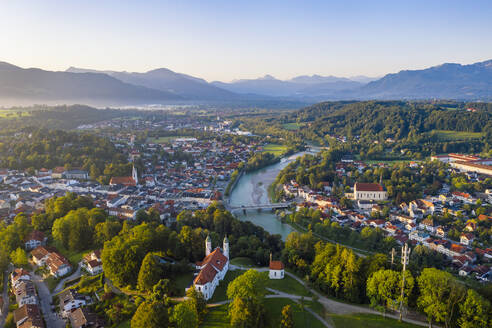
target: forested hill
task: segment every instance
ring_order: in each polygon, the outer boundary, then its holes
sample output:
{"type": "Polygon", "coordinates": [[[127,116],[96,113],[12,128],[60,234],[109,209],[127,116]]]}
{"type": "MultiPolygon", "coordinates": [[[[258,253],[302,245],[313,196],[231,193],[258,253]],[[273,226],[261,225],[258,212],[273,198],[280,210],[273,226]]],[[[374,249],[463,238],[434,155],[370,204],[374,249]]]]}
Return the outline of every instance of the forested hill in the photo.
{"type": "Polygon", "coordinates": [[[391,138],[397,140],[416,134],[442,130],[450,130],[454,131],[484,133],[492,131],[492,103],[484,103],[467,104],[463,103],[436,103],[389,101],[385,102],[375,101],[368,101],[364,102],[326,102],[307,107],[292,116],[296,122],[309,122],[310,129],[306,129],[305,133],[312,133],[321,136],[328,134],[334,134],[348,136],[372,136],[376,138],[391,138]]]}

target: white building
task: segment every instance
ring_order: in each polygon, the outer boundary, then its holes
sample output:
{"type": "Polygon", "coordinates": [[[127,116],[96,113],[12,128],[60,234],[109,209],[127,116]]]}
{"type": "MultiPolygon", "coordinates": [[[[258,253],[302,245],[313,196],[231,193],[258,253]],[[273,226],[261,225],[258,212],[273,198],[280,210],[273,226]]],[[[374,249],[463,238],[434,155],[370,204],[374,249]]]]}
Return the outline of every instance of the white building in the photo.
{"type": "Polygon", "coordinates": [[[73,310],[81,307],[86,305],[87,303],[85,296],[79,294],[73,289],[67,289],[59,294],[60,305],[60,309],[65,317],[73,310]]]}
{"type": "Polygon", "coordinates": [[[210,237],[209,235],[205,240],[206,252],[206,256],[202,262],[197,263],[196,267],[201,271],[199,273],[193,282],[195,289],[203,294],[206,301],[212,298],[214,292],[220,281],[224,279],[229,267],[229,242],[226,236],[224,239],[222,251],[219,247],[212,251],[212,245],[210,237]]]}
{"type": "Polygon", "coordinates": [[[355,183],[354,188],[354,200],[366,200],[383,201],[387,199],[387,193],[384,189],[381,184],[375,183],[355,183]]]}
{"type": "Polygon", "coordinates": [[[269,279],[283,279],[284,277],[284,266],[283,262],[279,261],[272,261],[272,256],[270,253],[269,273],[269,279]]]}

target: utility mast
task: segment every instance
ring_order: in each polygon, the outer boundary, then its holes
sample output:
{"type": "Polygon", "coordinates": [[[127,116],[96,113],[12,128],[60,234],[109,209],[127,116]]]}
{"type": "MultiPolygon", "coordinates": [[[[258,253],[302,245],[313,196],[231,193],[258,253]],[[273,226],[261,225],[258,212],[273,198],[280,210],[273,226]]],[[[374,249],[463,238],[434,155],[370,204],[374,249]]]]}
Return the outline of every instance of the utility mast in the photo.
{"type": "Polygon", "coordinates": [[[402,275],[402,281],[401,294],[399,310],[400,314],[399,319],[400,323],[402,321],[403,301],[404,296],[405,276],[406,266],[409,262],[409,256],[411,249],[409,249],[407,244],[406,243],[402,249],[402,262],[403,266],[402,275]]]}
{"type": "Polygon", "coordinates": [[[392,248],[391,253],[391,269],[393,269],[394,260],[395,252],[396,254],[395,248],[392,248]]]}

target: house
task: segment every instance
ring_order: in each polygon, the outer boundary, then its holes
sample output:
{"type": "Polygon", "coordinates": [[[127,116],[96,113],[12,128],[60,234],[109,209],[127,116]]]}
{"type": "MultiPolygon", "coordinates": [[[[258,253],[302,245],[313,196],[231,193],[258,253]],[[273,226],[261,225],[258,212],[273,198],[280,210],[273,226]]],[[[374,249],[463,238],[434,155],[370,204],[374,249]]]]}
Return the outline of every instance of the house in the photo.
{"type": "Polygon", "coordinates": [[[72,328],[103,328],[105,324],[104,321],[95,314],[91,312],[86,308],[78,308],[69,314],[70,323],[72,328]]]}
{"type": "Polygon", "coordinates": [[[37,247],[31,251],[31,255],[34,263],[38,266],[44,266],[46,263],[46,261],[50,252],[46,247],[42,246],[37,247]]]}
{"type": "Polygon", "coordinates": [[[27,304],[38,304],[38,301],[36,289],[32,281],[28,280],[23,280],[18,282],[13,290],[16,298],[16,303],[20,306],[27,304]]]}
{"type": "Polygon", "coordinates": [[[62,315],[66,316],[72,311],[76,309],[86,305],[87,303],[86,297],[80,294],[74,289],[68,289],[63,291],[59,294],[60,310],[62,311],[62,315]]]}
{"type": "Polygon", "coordinates": [[[56,277],[61,277],[69,273],[72,268],[68,260],[64,256],[60,254],[54,249],[49,249],[43,246],[37,246],[31,253],[33,261],[36,265],[41,266],[47,266],[50,271],[50,273],[56,277]]]}
{"type": "Polygon", "coordinates": [[[52,171],[51,177],[54,179],[61,179],[63,176],[64,171],[65,173],[65,168],[63,167],[55,167],[52,171]]]}
{"type": "Polygon", "coordinates": [[[465,266],[467,265],[463,266],[459,269],[459,272],[458,272],[460,276],[467,276],[471,273],[473,269],[469,266],[465,266]]]}
{"type": "Polygon", "coordinates": [[[473,234],[469,233],[462,233],[460,237],[460,243],[464,245],[470,246],[472,242],[473,242],[475,238],[473,234]]]}
{"type": "Polygon", "coordinates": [[[63,177],[67,179],[86,180],[89,178],[89,175],[87,171],[76,169],[72,169],[74,170],[68,170],[63,173],[63,177]]]}
{"type": "Polygon", "coordinates": [[[206,258],[201,262],[197,263],[196,267],[200,270],[196,278],[194,279],[193,284],[196,290],[202,293],[205,299],[208,300],[212,297],[215,290],[218,285],[220,280],[224,279],[229,267],[229,242],[226,236],[224,239],[223,244],[223,251],[218,247],[212,252],[212,248],[210,236],[208,236],[205,242],[206,246],[206,258]]]}
{"type": "Polygon", "coordinates": [[[11,285],[14,289],[20,281],[30,281],[31,279],[29,272],[21,268],[15,268],[11,274],[11,285]]]}
{"type": "Polygon", "coordinates": [[[26,304],[14,310],[14,321],[18,328],[44,328],[44,322],[40,311],[38,305],[26,304]]]}
{"type": "Polygon", "coordinates": [[[438,236],[442,238],[445,238],[447,234],[448,228],[443,226],[438,226],[436,229],[436,233],[435,231],[436,236],[438,236]]]}
{"type": "Polygon", "coordinates": [[[26,250],[31,250],[39,246],[45,245],[47,240],[47,238],[43,232],[36,230],[35,230],[28,235],[25,240],[25,246],[26,250]]]}
{"type": "Polygon", "coordinates": [[[49,269],[51,274],[56,277],[61,277],[67,275],[72,269],[72,268],[68,260],[62,255],[57,252],[51,252],[48,256],[46,263],[49,269]]]}
{"type": "Polygon", "coordinates": [[[353,196],[355,200],[367,200],[382,201],[387,199],[387,192],[384,190],[383,186],[377,183],[361,183],[357,182],[354,186],[354,196],[353,196]]]}
{"type": "Polygon", "coordinates": [[[284,266],[283,262],[279,261],[272,261],[272,256],[270,253],[269,273],[269,279],[283,279],[284,277],[284,266]]]}
{"type": "Polygon", "coordinates": [[[425,219],[419,223],[419,229],[428,231],[432,233],[433,234],[435,234],[436,230],[436,228],[434,225],[433,219],[429,218],[425,219]]]}
{"type": "Polygon", "coordinates": [[[84,255],[82,266],[92,275],[96,275],[103,272],[101,257],[101,252],[100,250],[96,250],[85,256],[84,255]]]}

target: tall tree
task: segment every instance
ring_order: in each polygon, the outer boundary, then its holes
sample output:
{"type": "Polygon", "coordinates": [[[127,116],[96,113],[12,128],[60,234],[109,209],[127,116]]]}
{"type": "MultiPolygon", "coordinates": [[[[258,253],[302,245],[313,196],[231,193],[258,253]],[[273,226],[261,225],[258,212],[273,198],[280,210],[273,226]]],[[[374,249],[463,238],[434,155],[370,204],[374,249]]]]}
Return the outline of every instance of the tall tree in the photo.
{"type": "Polygon", "coordinates": [[[189,301],[185,301],[178,304],[174,307],[171,318],[171,322],[175,325],[176,328],[197,328],[199,323],[197,310],[193,303],[189,301]]]}
{"type": "Polygon", "coordinates": [[[293,311],[291,305],[287,305],[282,308],[281,317],[280,328],[294,328],[293,313],[293,311]]]}
{"type": "Polygon", "coordinates": [[[163,302],[147,302],[147,301],[140,304],[136,311],[131,320],[131,328],[155,328],[168,327],[169,324],[168,309],[163,302]]]}
{"type": "MultiPolygon", "coordinates": [[[[401,295],[402,277],[401,273],[391,270],[380,270],[373,273],[367,282],[367,295],[369,298],[372,306],[380,311],[384,314],[387,309],[396,310],[401,299],[401,295]]],[[[409,271],[405,271],[405,288],[403,304],[408,304],[408,298],[414,286],[414,280],[409,271]]]]}
{"type": "Polygon", "coordinates": [[[151,291],[152,287],[159,281],[163,274],[163,271],[161,266],[157,259],[156,255],[152,253],[148,253],[143,260],[139,271],[138,278],[138,289],[143,292],[151,291]]]}
{"type": "Polygon", "coordinates": [[[460,304],[460,313],[461,315],[458,322],[461,328],[484,328],[492,326],[492,309],[489,302],[481,297],[478,293],[471,289],[467,290],[467,296],[464,302],[460,304]]]}
{"type": "Polygon", "coordinates": [[[443,323],[448,328],[453,318],[455,319],[458,311],[457,306],[464,298],[465,294],[462,286],[458,285],[450,273],[441,271],[434,268],[425,268],[417,279],[420,295],[417,301],[418,306],[426,313],[430,326],[432,326],[432,322],[443,323]]]}
{"type": "Polygon", "coordinates": [[[227,295],[229,299],[233,299],[229,307],[229,313],[231,326],[244,328],[263,327],[264,323],[264,313],[263,300],[266,291],[265,287],[267,279],[266,276],[254,270],[248,270],[229,284],[227,291],[227,295]]]}

